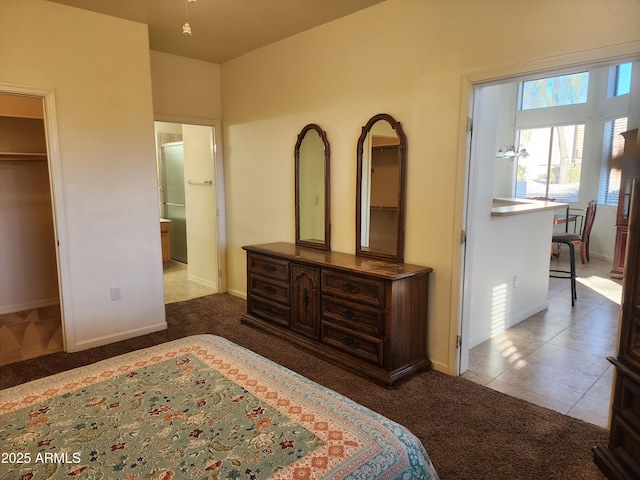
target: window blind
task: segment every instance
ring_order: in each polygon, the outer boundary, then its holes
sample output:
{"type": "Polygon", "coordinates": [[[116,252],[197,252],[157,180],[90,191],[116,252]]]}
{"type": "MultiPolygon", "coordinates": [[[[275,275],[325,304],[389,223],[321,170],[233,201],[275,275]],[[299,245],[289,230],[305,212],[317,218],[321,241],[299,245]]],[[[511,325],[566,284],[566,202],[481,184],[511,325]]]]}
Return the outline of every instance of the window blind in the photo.
{"type": "Polygon", "coordinates": [[[609,169],[609,163],[610,159],[622,154],[624,146],[624,139],[621,133],[627,130],[627,116],[614,118],[605,121],[599,185],[599,203],[606,205],[616,206],[618,202],[619,191],[621,184],[621,173],[619,169],[609,169]]]}

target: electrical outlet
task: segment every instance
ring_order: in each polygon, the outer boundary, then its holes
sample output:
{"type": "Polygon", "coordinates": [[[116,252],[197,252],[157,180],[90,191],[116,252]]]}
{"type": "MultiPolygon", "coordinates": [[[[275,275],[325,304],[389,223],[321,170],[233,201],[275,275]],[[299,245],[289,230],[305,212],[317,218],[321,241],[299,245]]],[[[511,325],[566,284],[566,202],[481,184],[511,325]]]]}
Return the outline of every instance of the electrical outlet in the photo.
{"type": "Polygon", "coordinates": [[[111,296],[111,300],[113,301],[120,300],[121,296],[120,287],[114,287],[110,289],[111,296]]]}
{"type": "Polygon", "coordinates": [[[517,275],[516,274],[513,278],[513,288],[518,288],[519,286],[519,279],[517,275]]]}

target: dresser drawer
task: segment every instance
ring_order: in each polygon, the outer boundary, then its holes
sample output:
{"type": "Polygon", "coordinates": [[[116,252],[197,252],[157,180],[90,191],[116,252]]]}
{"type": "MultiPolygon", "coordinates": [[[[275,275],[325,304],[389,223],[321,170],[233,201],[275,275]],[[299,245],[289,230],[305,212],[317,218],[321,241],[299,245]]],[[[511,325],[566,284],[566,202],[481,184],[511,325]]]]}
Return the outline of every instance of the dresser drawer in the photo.
{"type": "Polygon", "coordinates": [[[640,432],[636,430],[635,426],[629,423],[623,418],[619,416],[612,417],[611,432],[611,439],[610,443],[616,456],[625,466],[627,471],[636,473],[640,471],[640,462],[637,454],[640,450],[640,432]]]}
{"type": "Polygon", "coordinates": [[[639,431],[637,433],[640,439],[640,386],[627,376],[623,374],[619,375],[621,379],[621,394],[619,411],[621,416],[622,416],[639,431]]]}
{"type": "Polygon", "coordinates": [[[383,341],[377,338],[371,337],[327,321],[323,321],[321,329],[321,340],[325,343],[362,359],[381,366],[383,365],[383,341]]]}
{"type": "Polygon", "coordinates": [[[382,307],[384,300],[384,282],[376,279],[346,274],[330,270],[323,270],[322,275],[322,290],[324,294],[331,295],[369,304],[375,306],[382,307]]]}
{"type": "Polygon", "coordinates": [[[344,326],[351,329],[376,336],[381,336],[383,332],[383,312],[378,308],[356,303],[327,296],[323,296],[322,303],[322,318],[344,326]]]}
{"type": "Polygon", "coordinates": [[[290,277],[289,270],[289,261],[271,257],[250,253],[247,260],[248,264],[248,270],[249,274],[256,274],[288,282],[290,277]]]}
{"type": "Polygon", "coordinates": [[[269,300],[280,302],[286,305],[290,305],[290,284],[278,282],[258,275],[250,274],[249,279],[249,295],[257,295],[269,300]]]}
{"type": "Polygon", "coordinates": [[[256,296],[250,295],[247,301],[247,309],[249,313],[275,324],[288,328],[289,327],[290,311],[289,307],[265,300],[263,300],[256,296]]]}

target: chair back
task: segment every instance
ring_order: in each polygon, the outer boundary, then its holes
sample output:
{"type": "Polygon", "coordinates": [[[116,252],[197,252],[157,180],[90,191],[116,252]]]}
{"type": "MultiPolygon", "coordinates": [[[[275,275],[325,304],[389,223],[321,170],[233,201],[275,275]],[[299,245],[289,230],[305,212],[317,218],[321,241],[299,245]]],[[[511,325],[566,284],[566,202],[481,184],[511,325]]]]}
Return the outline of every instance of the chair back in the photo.
{"type": "Polygon", "coordinates": [[[583,229],[581,237],[583,242],[589,239],[590,234],[595,218],[597,206],[597,200],[593,200],[589,202],[586,210],[584,222],[583,229]]]}

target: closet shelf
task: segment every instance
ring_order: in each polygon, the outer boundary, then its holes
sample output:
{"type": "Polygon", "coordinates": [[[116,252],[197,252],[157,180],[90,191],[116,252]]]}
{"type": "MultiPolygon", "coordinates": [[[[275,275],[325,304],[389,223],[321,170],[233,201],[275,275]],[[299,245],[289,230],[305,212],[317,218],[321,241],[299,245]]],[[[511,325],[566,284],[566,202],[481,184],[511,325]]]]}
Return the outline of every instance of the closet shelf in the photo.
{"type": "Polygon", "coordinates": [[[388,211],[397,211],[398,207],[397,206],[379,205],[371,205],[369,210],[388,211]]]}

